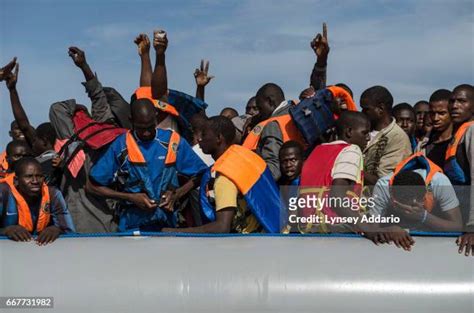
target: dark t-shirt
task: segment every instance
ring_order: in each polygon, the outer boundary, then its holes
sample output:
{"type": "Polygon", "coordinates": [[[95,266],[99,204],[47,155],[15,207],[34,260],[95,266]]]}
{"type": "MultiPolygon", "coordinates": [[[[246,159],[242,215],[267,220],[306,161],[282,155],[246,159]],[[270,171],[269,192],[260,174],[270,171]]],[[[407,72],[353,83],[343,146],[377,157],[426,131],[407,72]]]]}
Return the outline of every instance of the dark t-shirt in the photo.
{"type": "Polygon", "coordinates": [[[451,139],[437,143],[429,142],[427,145],[425,149],[426,149],[426,155],[430,160],[443,169],[444,167],[446,151],[451,140],[451,139]]]}

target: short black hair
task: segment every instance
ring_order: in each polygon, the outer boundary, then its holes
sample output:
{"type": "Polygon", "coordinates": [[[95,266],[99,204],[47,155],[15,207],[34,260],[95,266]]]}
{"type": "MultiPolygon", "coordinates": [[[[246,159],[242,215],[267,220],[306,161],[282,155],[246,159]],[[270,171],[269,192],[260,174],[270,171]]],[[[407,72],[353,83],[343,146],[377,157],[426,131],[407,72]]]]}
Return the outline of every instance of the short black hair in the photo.
{"type": "Polygon", "coordinates": [[[51,123],[47,122],[39,125],[36,129],[36,133],[37,137],[51,144],[51,146],[54,146],[57,137],[56,132],[54,128],[51,123]]]}
{"type": "Polygon", "coordinates": [[[471,101],[474,101],[474,86],[472,85],[466,84],[462,84],[457,86],[453,89],[453,92],[460,90],[465,90],[467,93],[468,99],[469,97],[471,101]]]}
{"type": "Polygon", "coordinates": [[[39,161],[32,157],[25,157],[21,159],[16,163],[14,171],[16,176],[20,176],[23,172],[26,166],[32,164],[34,164],[41,168],[41,165],[39,161]]]}
{"type": "Polygon", "coordinates": [[[382,103],[387,111],[390,113],[393,105],[393,97],[389,91],[388,89],[383,86],[377,86],[379,85],[368,88],[364,91],[361,96],[361,102],[363,98],[364,99],[368,99],[371,102],[377,105],[382,103]]]}
{"type": "Polygon", "coordinates": [[[15,128],[19,128],[19,126],[16,120],[15,120],[11,122],[10,127],[10,131],[14,130],[15,128]]]}
{"type": "Polygon", "coordinates": [[[139,98],[141,99],[136,99],[132,102],[130,106],[132,120],[137,114],[144,115],[155,114],[156,110],[154,105],[152,101],[146,98],[139,98]]]}
{"type": "Polygon", "coordinates": [[[363,113],[362,112],[350,111],[343,111],[336,122],[336,132],[338,136],[338,137],[342,137],[344,133],[344,130],[349,127],[354,128],[365,123],[370,124],[368,117],[363,113]]]}
{"type": "Polygon", "coordinates": [[[18,147],[23,147],[28,150],[31,150],[31,148],[27,142],[23,140],[14,140],[10,142],[9,142],[6,147],[6,155],[8,156],[12,155],[14,149],[18,147]]]}
{"type": "Polygon", "coordinates": [[[267,83],[260,87],[256,94],[256,97],[263,97],[270,98],[277,105],[278,105],[283,101],[284,101],[285,97],[284,93],[281,87],[274,83],[267,83]]]}
{"type": "Polygon", "coordinates": [[[430,97],[429,102],[448,101],[449,101],[452,95],[452,92],[446,89],[437,89],[430,97]]]}
{"type": "Polygon", "coordinates": [[[295,149],[301,158],[303,158],[304,153],[304,149],[302,145],[298,142],[293,140],[291,140],[286,142],[280,147],[279,154],[280,156],[282,152],[283,151],[287,149],[295,149]]]}
{"type": "Polygon", "coordinates": [[[413,107],[409,104],[405,102],[401,103],[400,103],[394,106],[392,110],[392,115],[395,116],[395,114],[403,110],[406,110],[411,112],[415,117],[415,112],[413,107]]]}
{"type": "Polygon", "coordinates": [[[416,102],[414,106],[413,106],[416,111],[416,108],[421,105],[425,105],[429,106],[429,105],[428,101],[424,100],[419,100],[421,101],[416,102]]]}
{"type": "Polygon", "coordinates": [[[213,131],[216,136],[222,135],[226,143],[230,145],[234,142],[236,134],[236,130],[234,124],[227,118],[223,116],[216,116],[209,118],[207,125],[213,131]]]}
{"type": "Polygon", "coordinates": [[[337,83],[339,84],[335,84],[335,86],[340,87],[347,91],[353,99],[353,93],[349,86],[345,85],[347,84],[341,83],[337,83]]]}
{"type": "Polygon", "coordinates": [[[223,109],[222,110],[220,113],[221,117],[224,113],[229,112],[231,114],[235,115],[234,117],[238,116],[239,115],[238,111],[233,108],[229,107],[227,107],[223,109]]]}
{"type": "Polygon", "coordinates": [[[391,193],[395,200],[405,203],[405,202],[399,200],[410,200],[415,199],[421,201],[423,198],[426,191],[426,185],[423,177],[419,174],[413,171],[402,171],[393,177],[393,181],[391,193]],[[397,186],[400,187],[402,188],[397,188],[397,186]]]}

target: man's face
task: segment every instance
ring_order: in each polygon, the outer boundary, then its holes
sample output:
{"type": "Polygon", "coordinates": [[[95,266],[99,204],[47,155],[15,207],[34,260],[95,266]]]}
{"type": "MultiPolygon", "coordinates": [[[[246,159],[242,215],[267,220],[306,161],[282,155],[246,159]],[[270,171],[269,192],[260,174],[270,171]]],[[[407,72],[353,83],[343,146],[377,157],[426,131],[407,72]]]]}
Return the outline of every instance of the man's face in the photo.
{"type": "Polygon", "coordinates": [[[443,100],[441,101],[430,102],[430,108],[429,115],[433,125],[433,129],[438,132],[442,132],[446,130],[451,124],[451,117],[449,113],[449,102],[443,100]]]}
{"type": "Polygon", "coordinates": [[[280,168],[283,176],[291,180],[295,179],[300,175],[302,166],[303,164],[303,160],[301,155],[296,148],[289,148],[283,150],[280,154],[280,168]]]}
{"type": "Polygon", "coordinates": [[[368,118],[371,124],[374,125],[379,120],[380,116],[378,109],[369,99],[363,98],[362,97],[360,104],[362,109],[362,113],[364,113],[368,118]]]}
{"type": "Polygon", "coordinates": [[[205,126],[202,131],[202,134],[198,141],[202,151],[206,154],[210,154],[212,155],[216,150],[218,146],[218,139],[217,137],[211,128],[207,126],[205,126]]]}
{"type": "Polygon", "coordinates": [[[271,115],[273,113],[274,107],[271,102],[271,101],[268,97],[258,96],[256,99],[256,105],[259,112],[258,114],[259,116],[259,120],[262,121],[268,119],[271,115]]]}
{"type": "Polygon", "coordinates": [[[417,105],[416,105],[414,109],[415,110],[416,128],[418,130],[419,130],[423,129],[424,121],[425,118],[429,111],[429,105],[425,103],[421,103],[417,105]]]}
{"type": "Polygon", "coordinates": [[[405,131],[408,136],[412,136],[414,134],[415,130],[415,118],[414,113],[408,110],[398,110],[394,115],[397,124],[405,131]]]}
{"type": "Polygon", "coordinates": [[[17,125],[15,125],[10,131],[9,133],[10,137],[14,140],[25,140],[25,136],[24,135],[17,125]]]}
{"type": "Polygon", "coordinates": [[[359,146],[362,151],[366,148],[368,141],[369,143],[370,137],[369,133],[370,131],[370,123],[368,122],[357,126],[353,128],[352,129],[351,135],[349,139],[350,143],[359,146]]]}
{"type": "Polygon", "coordinates": [[[17,162],[24,157],[28,156],[32,156],[32,151],[23,146],[16,146],[12,149],[11,153],[9,153],[7,157],[8,159],[8,163],[11,168],[15,168],[14,167],[16,163],[17,162]]]}
{"type": "Polygon", "coordinates": [[[140,115],[132,119],[132,124],[133,130],[136,136],[142,141],[151,141],[155,139],[156,133],[156,115],[152,113],[152,116],[142,116],[140,115]]]}
{"type": "Polygon", "coordinates": [[[246,108],[245,110],[247,115],[253,116],[257,115],[259,112],[257,106],[255,98],[247,103],[246,108]]]}
{"type": "Polygon", "coordinates": [[[468,94],[466,90],[461,89],[454,91],[449,102],[449,109],[452,121],[455,124],[461,124],[470,120],[471,120],[474,114],[474,103],[468,98],[468,94]]]}
{"type": "Polygon", "coordinates": [[[26,165],[23,169],[22,173],[16,176],[16,186],[22,195],[29,197],[36,197],[41,196],[41,188],[44,181],[44,178],[40,164],[31,163],[26,165]]]}

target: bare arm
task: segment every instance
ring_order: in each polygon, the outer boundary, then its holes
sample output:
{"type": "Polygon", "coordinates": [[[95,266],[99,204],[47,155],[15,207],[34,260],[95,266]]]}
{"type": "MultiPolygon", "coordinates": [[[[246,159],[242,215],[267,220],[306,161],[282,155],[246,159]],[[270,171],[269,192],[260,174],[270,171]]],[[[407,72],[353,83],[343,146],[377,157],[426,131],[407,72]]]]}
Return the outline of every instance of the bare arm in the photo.
{"type": "Polygon", "coordinates": [[[116,191],[106,186],[102,186],[95,184],[89,180],[87,180],[86,185],[86,191],[89,193],[106,198],[116,199],[119,200],[131,202],[141,209],[146,210],[152,210],[157,209],[158,205],[155,201],[150,199],[145,193],[128,193],[116,191]]]}
{"type": "Polygon", "coordinates": [[[151,81],[152,91],[152,97],[155,99],[160,99],[167,94],[168,87],[167,82],[167,75],[165,59],[165,52],[168,44],[168,40],[165,33],[163,36],[159,31],[155,31],[154,34],[153,46],[154,46],[156,53],[156,59],[155,66],[151,81]]]}
{"type": "Polygon", "coordinates": [[[152,85],[152,67],[149,53],[150,49],[150,40],[146,34],[141,34],[135,38],[134,44],[137,44],[138,52],[141,62],[140,83],[140,87],[147,87],[152,85]]]}
{"type": "Polygon", "coordinates": [[[13,114],[16,121],[20,129],[24,134],[26,139],[31,146],[36,138],[36,132],[33,126],[31,125],[27,116],[20,101],[19,95],[17,91],[16,86],[18,78],[19,70],[19,63],[17,63],[14,72],[9,75],[6,79],[6,83],[10,93],[10,98],[13,114]]]}
{"type": "Polygon", "coordinates": [[[317,91],[326,87],[327,60],[330,49],[328,43],[327,28],[326,23],[323,23],[323,33],[322,35],[318,33],[311,43],[311,47],[316,55],[317,59],[310,77],[310,85],[317,91]]]}
{"type": "Polygon", "coordinates": [[[216,214],[216,221],[198,227],[180,228],[163,228],[162,231],[165,232],[196,233],[229,233],[231,229],[231,225],[233,217],[237,208],[233,207],[229,207],[218,211],[216,214]]]}
{"type": "Polygon", "coordinates": [[[215,76],[208,76],[209,65],[209,61],[201,60],[200,69],[196,69],[194,73],[197,88],[196,89],[196,98],[200,99],[200,100],[204,101],[205,97],[205,87],[211,80],[215,76]]]}

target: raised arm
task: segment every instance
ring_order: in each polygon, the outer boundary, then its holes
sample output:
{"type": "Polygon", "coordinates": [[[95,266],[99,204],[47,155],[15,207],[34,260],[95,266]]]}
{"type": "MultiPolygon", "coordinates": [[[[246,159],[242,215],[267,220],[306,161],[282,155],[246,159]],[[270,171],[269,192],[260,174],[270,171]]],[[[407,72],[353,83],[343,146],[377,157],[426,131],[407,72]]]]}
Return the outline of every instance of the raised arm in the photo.
{"type": "Polygon", "coordinates": [[[310,85],[317,91],[326,87],[326,76],[327,60],[330,48],[328,44],[327,27],[326,23],[323,23],[323,34],[318,33],[311,43],[311,47],[316,55],[317,59],[310,77],[310,85]]]}
{"type": "Polygon", "coordinates": [[[155,49],[156,53],[156,59],[155,66],[151,81],[152,93],[152,97],[155,99],[160,99],[167,94],[168,87],[167,80],[167,75],[165,59],[165,52],[168,45],[168,41],[167,36],[165,32],[161,30],[155,30],[154,33],[153,45],[155,49]]]}
{"type": "Polygon", "coordinates": [[[152,67],[149,53],[150,49],[150,42],[149,37],[145,34],[139,34],[134,41],[137,46],[139,57],[140,55],[141,62],[140,83],[140,87],[147,87],[151,86],[152,82],[152,67]]]}
{"type": "Polygon", "coordinates": [[[86,59],[85,52],[77,47],[70,47],[68,53],[75,64],[83,73],[86,81],[83,84],[91,101],[91,111],[93,119],[98,122],[104,122],[114,120],[114,116],[111,110],[111,108],[103,88],[97,77],[91,69],[86,59]]]}
{"type": "Polygon", "coordinates": [[[14,117],[17,122],[20,129],[23,132],[28,143],[32,146],[36,138],[36,132],[34,128],[30,123],[25,111],[24,110],[20,101],[19,95],[16,88],[19,72],[19,63],[16,63],[14,70],[5,78],[7,87],[10,93],[10,99],[13,113],[14,117]]]}
{"type": "Polygon", "coordinates": [[[209,61],[201,60],[200,69],[196,69],[194,73],[197,88],[196,89],[196,98],[200,99],[200,100],[204,101],[205,95],[205,86],[215,77],[213,76],[208,76],[209,65],[209,61]]]}

